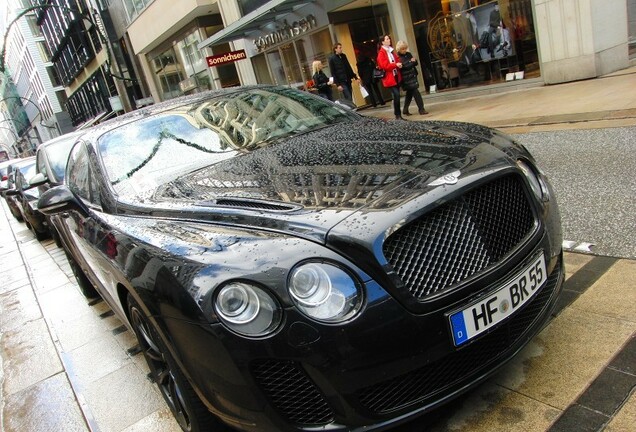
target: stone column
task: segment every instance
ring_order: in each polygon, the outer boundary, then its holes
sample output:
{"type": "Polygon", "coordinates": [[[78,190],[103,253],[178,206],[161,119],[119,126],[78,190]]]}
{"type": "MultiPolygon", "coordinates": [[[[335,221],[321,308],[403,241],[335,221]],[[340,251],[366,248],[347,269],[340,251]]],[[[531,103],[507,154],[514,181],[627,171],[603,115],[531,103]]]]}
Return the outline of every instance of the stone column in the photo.
{"type": "Polygon", "coordinates": [[[534,0],[535,24],[542,76],[546,84],[560,83],[595,77],[628,67],[629,63],[628,52],[627,5],[626,0],[534,0]]]}

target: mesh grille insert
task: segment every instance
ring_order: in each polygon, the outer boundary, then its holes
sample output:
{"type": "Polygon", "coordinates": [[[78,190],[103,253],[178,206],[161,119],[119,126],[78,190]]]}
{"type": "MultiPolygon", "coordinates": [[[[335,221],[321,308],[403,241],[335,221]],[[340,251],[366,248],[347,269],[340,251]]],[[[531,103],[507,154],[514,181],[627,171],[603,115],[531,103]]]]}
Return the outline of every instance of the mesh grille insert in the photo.
{"type": "Polygon", "coordinates": [[[418,299],[449,289],[467,278],[496,264],[532,233],[535,226],[535,219],[519,178],[512,174],[489,183],[435,209],[389,236],[383,246],[384,255],[412,295],[418,299]]]}
{"type": "Polygon", "coordinates": [[[277,409],[293,423],[304,425],[318,425],[327,424],[333,421],[334,414],[320,391],[310,380],[307,376],[294,362],[268,359],[254,362],[251,367],[255,378],[277,409]]]}

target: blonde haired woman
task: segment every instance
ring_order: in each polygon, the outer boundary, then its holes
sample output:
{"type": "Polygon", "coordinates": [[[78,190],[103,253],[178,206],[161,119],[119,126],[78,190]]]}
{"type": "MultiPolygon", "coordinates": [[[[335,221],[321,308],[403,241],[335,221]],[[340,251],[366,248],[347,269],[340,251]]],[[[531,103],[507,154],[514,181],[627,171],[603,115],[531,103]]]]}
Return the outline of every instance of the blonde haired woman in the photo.
{"type": "Polygon", "coordinates": [[[332,91],[331,86],[329,83],[329,79],[322,70],[324,66],[320,60],[315,60],[312,64],[312,71],[313,73],[312,78],[314,82],[314,85],[317,89],[320,96],[329,100],[333,100],[332,95],[332,91]]]}
{"type": "Polygon", "coordinates": [[[417,61],[408,50],[408,46],[405,41],[399,40],[396,45],[396,50],[399,60],[402,64],[402,80],[401,84],[406,93],[404,102],[403,115],[410,115],[409,108],[412,99],[415,99],[419,114],[422,115],[428,114],[424,107],[422,97],[418,89],[419,87],[417,67],[418,63],[417,61]]]}

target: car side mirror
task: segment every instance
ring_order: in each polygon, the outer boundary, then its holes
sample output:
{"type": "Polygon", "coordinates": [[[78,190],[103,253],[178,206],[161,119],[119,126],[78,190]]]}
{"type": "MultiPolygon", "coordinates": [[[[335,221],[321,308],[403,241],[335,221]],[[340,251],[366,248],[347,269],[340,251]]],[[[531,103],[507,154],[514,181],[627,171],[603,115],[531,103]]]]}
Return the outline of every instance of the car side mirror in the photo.
{"type": "Polygon", "coordinates": [[[38,210],[47,216],[70,211],[77,211],[85,215],[88,215],[88,209],[71,191],[67,186],[62,185],[51,189],[42,194],[38,200],[38,210]]]}
{"type": "Polygon", "coordinates": [[[48,178],[42,173],[38,173],[30,179],[29,182],[30,187],[34,187],[42,185],[48,182],[48,178]]]}

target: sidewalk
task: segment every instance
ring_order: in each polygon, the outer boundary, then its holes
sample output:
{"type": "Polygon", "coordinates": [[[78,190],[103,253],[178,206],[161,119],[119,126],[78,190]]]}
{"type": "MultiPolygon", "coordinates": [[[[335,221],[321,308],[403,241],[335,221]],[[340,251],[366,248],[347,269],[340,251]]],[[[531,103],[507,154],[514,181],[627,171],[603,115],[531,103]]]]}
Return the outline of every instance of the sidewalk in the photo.
{"type": "MultiPolygon", "coordinates": [[[[521,133],[537,131],[589,128],[636,126],[636,65],[624,70],[594,79],[556,85],[517,89],[500,93],[466,98],[459,100],[444,100],[445,94],[423,95],[424,103],[429,115],[423,116],[415,114],[405,118],[409,120],[446,120],[478,123],[497,128],[509,133],[521,133]]],[[[393,118],[392,106],[390,102],[383,107],[362,109],[361,114],[389,119],[393,118]]],[[[411,113],[418,111],[413,101],[410,108],[411,113]]],[[[403,108],[404,95],[401,99],[403,108]]]]}
{"type": "MultiPolygon", "coordinates": [[[[147,379],[148,369],[133,337],[103,301],[87,302],[79,291],[62,250],[50,240],[39,243],[23,224],[12,218],[3,199],[0,203],[0,432],[36,431],[175,432],[180,430],[155,386],[147,379]]],[[[636,419],[636,292],[632,286],[636,276],[636,261],[579,254],[565,253],[567,279],[559,313],[533,341],[497,375],[435,416],[430,428],[419,419],[397,431],[529,432],[588,430],[611,432],[632,432],[636,419]]],[[[479,122],[512,133],[555,129],[636,126],[636,66],[601,78],[567,84],[524,89],[498,94],[451,101],[425,95],[424,100],[430,115],[408,117],[414,120],[449,120],[479,122]]],[[[393,119],[390,105],[377,109],[364,109],[362,114],[393,119]]]]}

